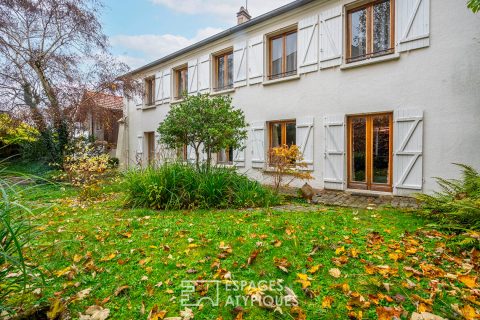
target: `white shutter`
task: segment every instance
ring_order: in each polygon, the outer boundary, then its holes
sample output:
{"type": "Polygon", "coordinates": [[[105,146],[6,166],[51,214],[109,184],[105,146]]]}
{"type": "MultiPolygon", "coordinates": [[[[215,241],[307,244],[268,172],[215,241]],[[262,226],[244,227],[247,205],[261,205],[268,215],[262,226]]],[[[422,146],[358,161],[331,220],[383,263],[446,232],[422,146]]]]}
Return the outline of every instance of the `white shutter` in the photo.
{"type": "Polygon", "coordinates": [[[342,40],[343,33],[342,26],[343,28],[342,17],[342,7],[338,6],[324,11],[320,13],[320,68],[326,68],[339,65],[342,63],[342,47],[343,49],[342,40]]]}
{"type": "Polygon", "coordinates": [[[248,72],[249,84],[255,84],[263,82],[264,60],[263,35],[260,35],[249,40],[248,51],[248,72]]]}
{"type": "Polygon", "coordinates": [[[233,162],[236,167],[245,167],[245,152],[246,148],[241,149],[243,150],[238,149],[234,149],[233,154],[233,162]]]}
{"type": "Polygon", "coordinates": [[[298,28],[298,58],[299,74],[306,73],[318,70],[318,14],[299,21],[298,28]]]}
{"type": "Polygon", "coordinates": [[[324,188],[327,189],[344,190],[345,186],[344,172],[345,160],[345,116],[342,114],[338,115],[329,115],[324,117],[325,135],[324,172],[324,188]]]}
{"type": "Polygon", "coordinates": [[[423,135],[423,114],[422,110],[414,109],[400,109],[394,111],[394,152],[393,167],[394,193],[398,195],[408,195],[414,192],[421,192],[423,183],[422,165],[423,135]]]}
{"type": "Polygon", "coordinates": [[[252,154],[252,168],[263,168],[265,161],[265,122],[255,122],[251,124],[252,154]]]}
{"type": "Polygon", "coordinates": [[[163,71],[163,79],[162,83],[163,89],[163,97],[164,103],[170,100],[171,96],[171,73],[170,69],[163,71]]]}
{"type": "Polygon", "coordinates": [[[137,81],[137,83],[140,87],[140,92],[134,94],[133,96],[133,100],[136,107],[136,109],[140,109],[143,107],[144,91],[145,87],[143,81],[137,81]]]}
{"type": "Polygon", "coordinates": [[[430,5],[430,0],[402,0],[395,3],[397,14],[396,32],[397,30],[396,38],[398,42],[398,51],[401,52],[429,46],[429,35],[430,5]]]}
{"type": "Polygon", "coordinates": [[[155,132],[154,135],[154,150],[155,156],[154,154],[155,160],[156,164],[157,163],[161,160],[160,159],[161,154],[162,146],[159,140],[160,140],[160,134],[157,132],[155,132]]]}
{"type": "Polygon", "coordinates": [[[306,169],[312,171],[314,168],[314,143],[313,139],[314,135],[313,133],[314,119],[313,117],[305,117],[301,118],[296,118],[296,143],[300,150],[302,154],[304,159],[304,163],[308,165],[306,169]]]}
{"type": "Polygon", "coordinates": [[[234,87],[240,87],[246,85],[247,73],[247,57],[246,40],[238,43],[234,44],[233,58],[234,66],[234,87]]]}
{"type": "Polygon", "coordinates": [[[196,59],[188,62],[188,92],[189,94],[198,92],[198,60],[196,59]]]}
{"type": "Polygon", "coordinates": [[[163,79],[163,72],[160,71],[155,74],[155,103],[158,104],[162,103],[163,99],[163,87],[162,83],[163,79]]]}
{"type": "Polygon", "coordinates": [[[137,146],[136,153],[139,154],[143,154],[143,134],[138,134],[137,137],[137,146]]]}
{"type": "Polygon", "coordinates": [[[187,161],[190,163],[194,163],[196,162],[196,158],[195,149],[189,145],[187,147],[187,161]]]}
{"type": "Polygon", "coordinates": [[[199,88],[198,88],[201,93],[208,93],[210,90],[210,55],[207,55],[200,57],[198,71],[198,75],[199,79],[198,82],[199,88]]]}

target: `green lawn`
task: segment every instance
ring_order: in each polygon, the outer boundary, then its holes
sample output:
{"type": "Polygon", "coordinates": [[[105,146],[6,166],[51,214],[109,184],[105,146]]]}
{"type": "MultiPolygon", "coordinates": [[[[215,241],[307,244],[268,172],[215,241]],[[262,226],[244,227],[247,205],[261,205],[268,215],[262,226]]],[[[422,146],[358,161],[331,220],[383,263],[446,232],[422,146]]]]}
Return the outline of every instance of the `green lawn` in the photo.
{"type": "MultiPolygon", "coordinates": [[[[207,301],[200,307],[191,307],[196,319],[325,319],[345,319],[350,318],[376,319],[384,313],[399,314],[406,319],[415,310],[429,310],[437,315],[453,318],[451,304],[458,304],[460,308],[477,297],[464,284],[453,278],[460,273],[467,273],[469,254],[457,257],[448,248],[449,237],[426,227],[428,223],[415,213],[390,209],[366,210],[318,206],[307,207],[305,213],[265,209],[160,212],[150,210],[125,208],[120,187],[115,183],[105,186],[104,197],[89,204],[77,201],[76,190],[59,185],[45,185],[26,189],[20,194],[34,210],[33,221],[39,234],[27,254],[31,263],[43,267],[46,285],[40,290],[23,297],[17,296],[12,299],[12,305],[27,308],[35,304],[54,304],[55,300],[69,301],[68,310],[74,319],[90,305],[100,305],[110,310],[109,319],[146,319],[153,306],[166,311],[166,317],[178,316],[184,308],[181,304],[182,280],[222,280],[219,307],[212,307],[207,301]],[[255,286],[259,281],[275,281],[279,279],[298,296],[298,308],[284,307],[276,310],[240,303],[244,312],[235,313],[229,296],[246,296],[256,290],[225,291],[225,283],[244,280],[255,286]],[[81,291],[92,288],[84,298],[73,299],[81,291]],[[399,307],[389,309],[382,306],[399,307]],[[336,276],[334,268],[340,271],[336,276]]],[[[198,286],[191,303],[202,296],[215,297],[215,288],[211,284],[207,292],[206,286],[198,286]]]]}

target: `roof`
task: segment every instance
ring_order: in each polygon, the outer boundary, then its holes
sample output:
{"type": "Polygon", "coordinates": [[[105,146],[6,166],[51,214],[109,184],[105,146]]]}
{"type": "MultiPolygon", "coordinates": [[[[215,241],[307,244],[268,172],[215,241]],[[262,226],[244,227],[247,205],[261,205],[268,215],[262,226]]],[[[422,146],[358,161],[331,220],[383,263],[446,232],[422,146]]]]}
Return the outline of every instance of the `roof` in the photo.
{"type": "Polygon", "coordinates": [[[266,13],[241,24],[228,29],[196,43],[175,52],[145,65],[130,72],[129,74],[133,74],[138,73],[173,59],[191,51],[211,43],[228,36],[233,35],[253,26],[297,8],[299,8],[316,0],[297,0],[290,3],[266,13]]]}
{"type": "Polygon", "coordinates": [[[106,109],[121,110],[123,109],[123,99],[121,96],[117,96],[103,93],[91,92],[93,91],[87,91],[84,96],[82,100],[82,104],[84,103],[88,105],[104,108],[106,109]]]}

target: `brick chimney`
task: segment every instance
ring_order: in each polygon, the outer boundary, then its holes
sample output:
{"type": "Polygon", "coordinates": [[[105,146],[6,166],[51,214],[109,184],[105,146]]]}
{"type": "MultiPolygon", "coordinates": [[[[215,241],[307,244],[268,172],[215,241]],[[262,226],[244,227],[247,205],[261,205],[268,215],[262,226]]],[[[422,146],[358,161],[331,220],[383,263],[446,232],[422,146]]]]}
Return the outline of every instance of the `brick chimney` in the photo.
{"type": "Polygon", "coordinates": [[[249,14],[247,9],[246,9],[242,6],[237,14],[237,25],[239,25],[250,20],[251,18],[250,14],[249,14]]]}

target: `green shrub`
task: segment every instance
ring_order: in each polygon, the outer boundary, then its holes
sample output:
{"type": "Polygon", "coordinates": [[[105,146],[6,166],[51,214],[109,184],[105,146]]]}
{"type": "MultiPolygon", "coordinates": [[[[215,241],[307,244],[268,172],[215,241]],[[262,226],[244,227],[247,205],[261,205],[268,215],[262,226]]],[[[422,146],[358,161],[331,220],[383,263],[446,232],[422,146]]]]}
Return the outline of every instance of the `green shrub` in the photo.
{"type": "Polygon", "coordinates": [[[170,163],[157,168],[148,168],[131,170],[125,173],[124,182],[128,203],[133,206],[172,210],[176,209],[211,208],[236,208],[274,205],[279,202],[279,198],[273,191],[250,179],[243,175],[239,174],[232,168],[213,167],[208,170],[205,166],[197,170],[191,165],[176,163],[170,163]]]}
{"type": "Polygon", "coordinates": [[[454,229],[463,230],[480,230],[480,175],[473,167],[461,164],[455,164],[462,169],[462,178],[449,180],[441,178],[435,178],[442,190],[431,195],[421,194],[416,197],[423,202],[422,206],[425,210],[425,213],[439,221],[443,226],[454,229]]]}

